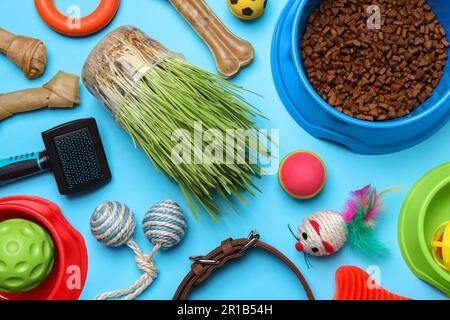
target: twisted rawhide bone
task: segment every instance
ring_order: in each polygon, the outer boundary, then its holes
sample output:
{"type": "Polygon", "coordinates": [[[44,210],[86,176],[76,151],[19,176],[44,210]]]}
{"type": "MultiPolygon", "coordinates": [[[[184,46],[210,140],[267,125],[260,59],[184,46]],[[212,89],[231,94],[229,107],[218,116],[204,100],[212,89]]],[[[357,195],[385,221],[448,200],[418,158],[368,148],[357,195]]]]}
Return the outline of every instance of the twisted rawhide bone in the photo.
{"type": "Polygon", "coordinates": [[[254,50],[250,43],[237,37],[229,31],[217,17],[203,0],[169,0],[177,10],[187,21],[197,33],[205,42],[210,49],[214,57],[218,72],[225,77],[230,78],[238,74],[240,69],[252,63],[254,59],[254,50]]]}
{"type": "Polygon", "coordinates": [[[70,108],[80,103],[79,90],[79,77],[75,75],[66,73],[60,71],[54,78],[40,88],[29,89],[0,95],[0,121],[15,114],[45,108],[70,108]]]}
{"type": "Polygon", "coordinates": [[[24,75],[29,79],[33,79],[38,77],[44,73],[47,57],[46,52],[46,48],[43,42],[37,39],[21,36],[17,36],[1,28],[0,29],[0,52],[4,53],[7,57],[10,60],[22,69],[24,75]]]}

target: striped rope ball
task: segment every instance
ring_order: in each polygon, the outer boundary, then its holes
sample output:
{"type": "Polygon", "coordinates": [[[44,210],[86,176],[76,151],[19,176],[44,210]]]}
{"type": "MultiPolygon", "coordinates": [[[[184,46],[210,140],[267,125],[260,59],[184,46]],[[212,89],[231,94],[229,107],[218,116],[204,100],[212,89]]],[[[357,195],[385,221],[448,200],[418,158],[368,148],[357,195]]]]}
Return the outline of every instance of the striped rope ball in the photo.
{"type": "Polygon", "coordinates": [[[143,222],[143,230],[146,238],[154,245],[159,245],[162,249],[166,250],[178,244],[184,236],[187,224],[184,214],[179,205],[175,201],[168,200],[157,203],[149,210],[144,217],[143,222]]]}
{"type": "Polygon", "coordinates": [[[114,201],[108,201],[99,205],[95,210],[90,220],[91,230],[92,233],[97,240],[103,244],[110,247],[118,247],[123,245],[130,241],[134,234],[136,226],[135,216],[131,210],[124,204],[114,201]]]}

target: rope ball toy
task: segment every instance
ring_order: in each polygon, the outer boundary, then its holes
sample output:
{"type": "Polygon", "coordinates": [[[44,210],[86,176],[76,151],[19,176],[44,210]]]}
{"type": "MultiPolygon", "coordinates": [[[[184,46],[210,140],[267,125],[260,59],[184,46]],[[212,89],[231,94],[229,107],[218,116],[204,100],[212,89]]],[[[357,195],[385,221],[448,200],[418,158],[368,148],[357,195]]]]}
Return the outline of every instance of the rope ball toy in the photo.
{"type": "Polygon", "coordinates": [[[144,254],[133,238],[136,227],[136,221],[135,216],[131,210],[125,205],[121,203],[113,201],[108,201],[101,204],[95,209],[90,221],[91,229],[92,233],[97,240],[106,246],[111,247],[119,247],[126,245],[134,251],[137,264],[144,274],[132,285],[128,288],[123,290],[105,293],[95,297],[95,300],[105,300],[112,299],[131,300],[137,297],[150,286],[157,276],[158,271],[153,260],[155,255],[160,249],[166,250],[178,244],[183,239],[187,225],[183,212],[177,203],[171,200],[167,200],[158,203],[149,210],[144,217],[142,225],[145,236],[154,246],[150,254],[144,254]]]}

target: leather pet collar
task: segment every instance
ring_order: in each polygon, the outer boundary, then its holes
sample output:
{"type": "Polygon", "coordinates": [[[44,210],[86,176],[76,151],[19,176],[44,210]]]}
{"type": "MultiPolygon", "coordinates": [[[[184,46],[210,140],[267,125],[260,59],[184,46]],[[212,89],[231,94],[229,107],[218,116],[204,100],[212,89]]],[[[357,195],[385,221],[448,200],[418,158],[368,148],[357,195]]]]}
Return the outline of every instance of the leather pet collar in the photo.
{"type": "Polygon", "coordinates": [[[219,247],[215,249],[205,256],[190,257],[193,263],[190,271],[183,280],[174,295],[173,300],[186,300],[193,288],[208,279],[215,270],[223,267],[229,261],[242,257],[249,248],[254,247],[260,248],[270,253],[285,263],[295,274],[306,292],[307,296],[309,300],[315,300],[314,296],[307,281],[297,267],[282,253],[273,247],[263,242],[259,241],[260,236],[256,231],[252,231],[248,238],[238,239],[234,240],[230,238],[223,241],[219,247]]]}

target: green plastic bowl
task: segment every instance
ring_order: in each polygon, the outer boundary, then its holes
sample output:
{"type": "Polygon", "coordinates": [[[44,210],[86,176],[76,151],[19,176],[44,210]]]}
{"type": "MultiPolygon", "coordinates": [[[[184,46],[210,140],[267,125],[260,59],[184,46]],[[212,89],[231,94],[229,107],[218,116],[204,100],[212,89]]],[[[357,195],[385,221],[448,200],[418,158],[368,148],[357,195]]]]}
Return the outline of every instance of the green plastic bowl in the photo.
{"type": "Polygon", "coordinates": [[[410,191],[402,207],[399,220],[398,231],[398,238],[399,244],[403,257],[411,271],[419,278],[429,283],[445,293],[450,297],[450,272],[443,269],[437,264],[433,258],[430,243],[436,228],[443,222],[450,220],[450,161],[434,169],[419,180],[410,191]]]}

